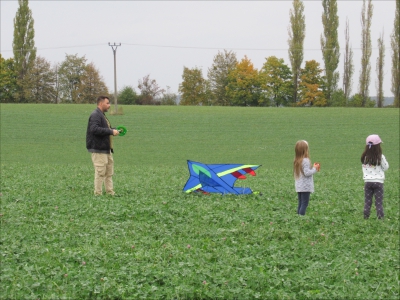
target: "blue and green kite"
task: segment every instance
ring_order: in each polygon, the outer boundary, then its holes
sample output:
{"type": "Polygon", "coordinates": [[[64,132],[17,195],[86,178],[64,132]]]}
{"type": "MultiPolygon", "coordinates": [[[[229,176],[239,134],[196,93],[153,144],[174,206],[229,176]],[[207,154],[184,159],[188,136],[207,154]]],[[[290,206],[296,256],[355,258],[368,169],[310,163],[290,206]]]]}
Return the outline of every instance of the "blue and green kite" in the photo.
{"type": "Polygon", "coordinates": [[[183,191],[187,193],[194,192],[210,193],[233,194],[250,194],[254,192],[250,188],[234,187],[235,181],[238,179],[246,179],[246,175],[256,176],[255,170],[261,165],[228,164],[204,164],[188,160],[187,162],[190,176],[183,189],[183,191]]]}

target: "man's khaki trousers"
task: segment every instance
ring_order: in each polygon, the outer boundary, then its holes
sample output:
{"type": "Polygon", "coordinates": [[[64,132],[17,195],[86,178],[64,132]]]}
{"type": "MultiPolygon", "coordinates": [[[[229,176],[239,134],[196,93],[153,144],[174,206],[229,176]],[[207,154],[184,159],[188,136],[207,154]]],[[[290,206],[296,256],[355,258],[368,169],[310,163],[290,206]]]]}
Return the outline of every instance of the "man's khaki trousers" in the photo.
{"type": "Polygon", "coordinates": [[[114,162],[112,154],[96,153],[92,153],[92,161],[95,169],[94,190],[94,195],[102,195],[102,187],[104,182],[106,193],[114,196],[113,183],[112,178],[114,171],[114,162]]]}

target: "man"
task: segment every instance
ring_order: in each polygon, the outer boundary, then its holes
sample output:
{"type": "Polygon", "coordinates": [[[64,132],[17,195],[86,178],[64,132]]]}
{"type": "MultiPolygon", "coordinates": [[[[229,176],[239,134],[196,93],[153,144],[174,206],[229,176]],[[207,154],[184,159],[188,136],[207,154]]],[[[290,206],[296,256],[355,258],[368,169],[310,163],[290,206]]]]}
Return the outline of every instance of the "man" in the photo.
{"type": "Polygon", "coordinates": [[[99,96],[97,100],[97,109],[92,112],[89,118],[86,137],[86,147],[92,156],[92,161],[95,169],[94,190],[94,195],[102,195],[102,187],[104,182],[106,193],[110,195],[114,195],[112,176],[113,176],[114,162],[112,154],[113,152],[113,136],[117,136],[120,132],[118,130],[111,128],[111,125],[104,113],[107,112],[110,107],[110,102],[108,96],[99,96]]]}

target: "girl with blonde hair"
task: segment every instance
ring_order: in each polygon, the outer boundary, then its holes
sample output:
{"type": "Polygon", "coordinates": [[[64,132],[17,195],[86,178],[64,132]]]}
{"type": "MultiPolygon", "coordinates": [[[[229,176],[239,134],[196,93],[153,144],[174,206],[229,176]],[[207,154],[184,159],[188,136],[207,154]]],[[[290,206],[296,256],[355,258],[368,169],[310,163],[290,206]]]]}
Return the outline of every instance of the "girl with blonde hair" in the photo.
{"type": "Polygon", "coordinates": [[[308,206],[310,195],[314,190],[313,174],[319,171],[320,167],[319,163],[315,163],[312,165],[310,160],[309,153],[309,147],[307,141],[301,140],[296,143],[295,148],[294,168],[295,188],[298,195],[298,203],[297,214],[301,215],[305,215],[306,210],[308,206]]]}

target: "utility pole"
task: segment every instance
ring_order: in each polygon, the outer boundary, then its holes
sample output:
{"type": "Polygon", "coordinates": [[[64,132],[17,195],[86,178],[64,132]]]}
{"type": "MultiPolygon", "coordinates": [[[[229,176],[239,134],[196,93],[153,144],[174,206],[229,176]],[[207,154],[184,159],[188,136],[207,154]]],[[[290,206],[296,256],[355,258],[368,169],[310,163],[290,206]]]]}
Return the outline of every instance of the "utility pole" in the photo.
{"type": "Polygon", "coordinates": [[[115,113],[117,113],[118,112],[117,107],[117,87],[116,70],[116,51],[118,46],[120,46],[121,46],[121,43],[118,45],[114,42],[114,43],[112,46],[109,42],[108,45],[112,47],[113,52],[114,56],[114,90],[115,108],[115,113]]]}

